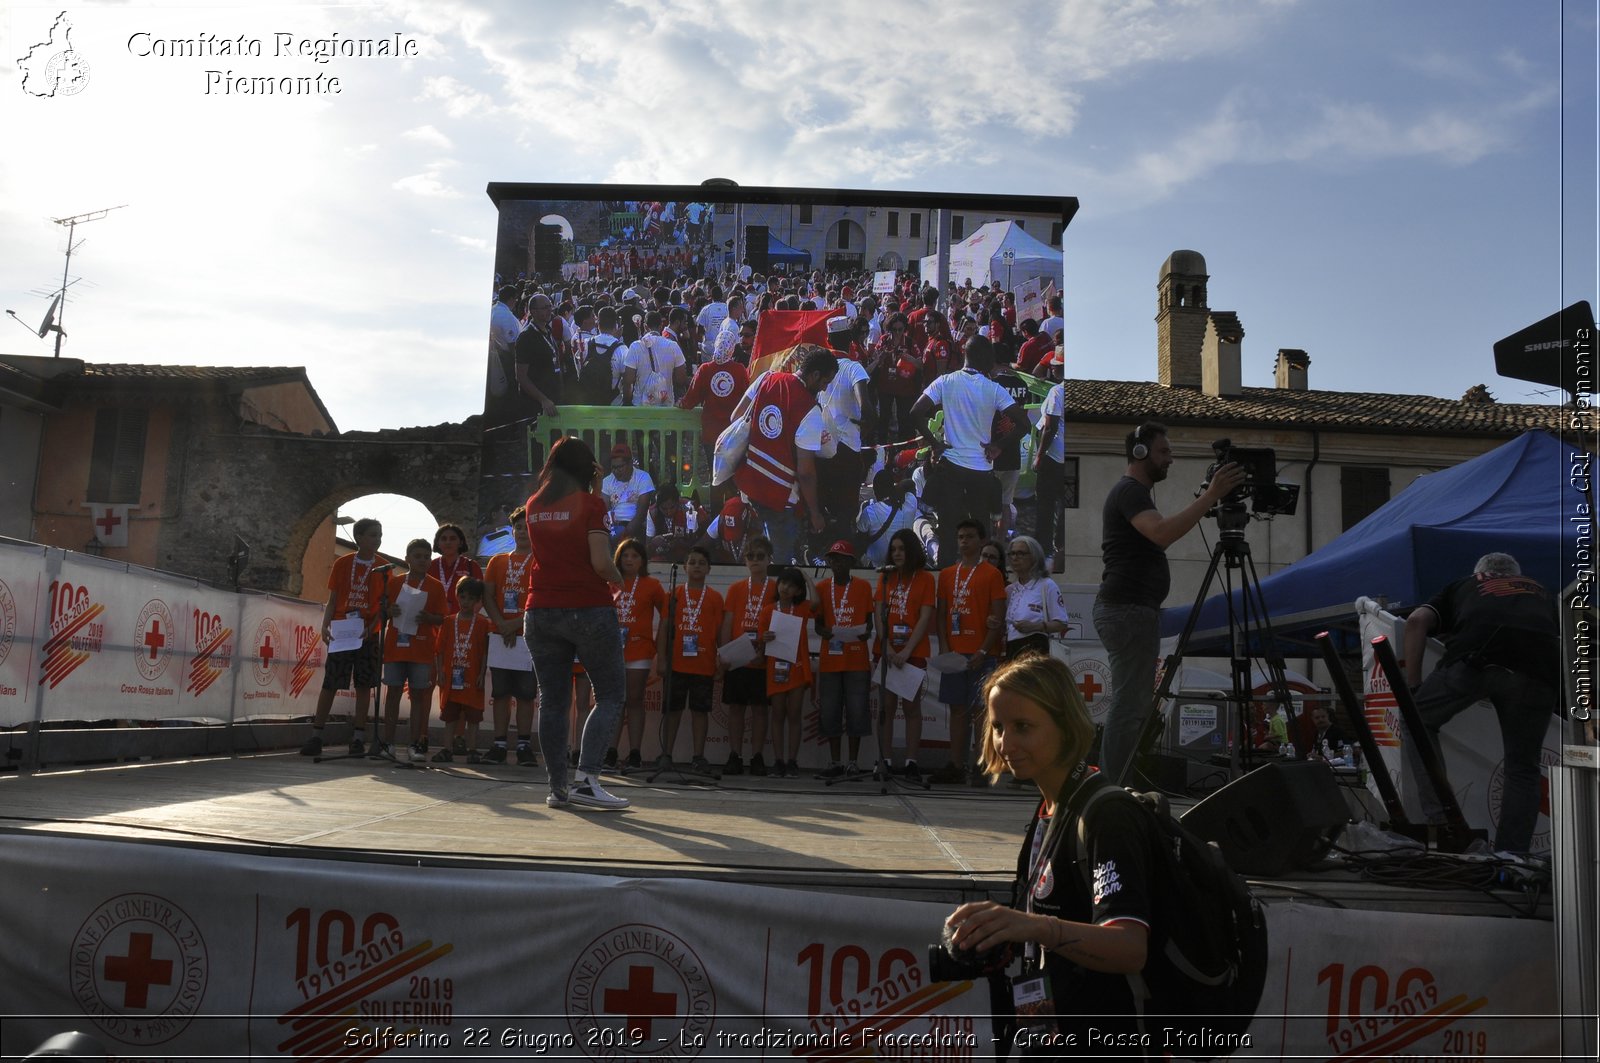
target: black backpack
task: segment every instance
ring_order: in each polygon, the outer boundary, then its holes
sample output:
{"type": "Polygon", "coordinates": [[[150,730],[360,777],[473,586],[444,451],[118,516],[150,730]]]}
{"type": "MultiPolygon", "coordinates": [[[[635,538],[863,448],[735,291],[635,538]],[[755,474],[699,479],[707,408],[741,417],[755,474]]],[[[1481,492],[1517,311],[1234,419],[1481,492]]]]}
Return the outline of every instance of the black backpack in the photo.
{"type": "Polygon", "coordinates": [[[1246,1042],[1241,1038],[1254,1019],[1266,978],[1268,942],[1263,910],[1245,880],[1230,870],[1217,844],[1200,839],[1172,816],[1164,794],[1139,793],[1106,783],[1082,788],[1087,794],[1078,813],[1074,855],[1090,894],[1094,895],[1087,824],[1093,809],[1103,801],[1130,801],[1145,812],[1162,844],[1152,869],[1159,880],[1151,885],[1160,925],[1152,941],[1167,962],[1161,967],[1165,981],[1148,982],[1142,973],[1127,976],[1144,1030],[1158,1036],[1163,1026],[1195,1037],[1181,1054],[1186,1058],[1224,1057],[1246,1042]]]}
{"type": "Polygon", "coordinates": [[[578,377],[578,391],[583,404],[594,406],[609,405],[614,394],[612,383],[612,359],[615,351],[622,346],[622,341],[614,339],[610,345],[602,347],[598,339],[590,338],[586,344],[585,355],[578,377]]]}

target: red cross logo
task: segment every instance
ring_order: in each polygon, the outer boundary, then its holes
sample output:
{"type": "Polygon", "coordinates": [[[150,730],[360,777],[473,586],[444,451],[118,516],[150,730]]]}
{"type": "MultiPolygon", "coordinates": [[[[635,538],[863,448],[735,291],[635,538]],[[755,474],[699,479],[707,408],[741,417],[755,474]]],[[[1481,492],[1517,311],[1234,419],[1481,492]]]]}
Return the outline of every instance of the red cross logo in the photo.
{"type": "Polygon", "coordinates": [[[104,964],[104,976],[107,981],[123,982],[125,986],[123,1007],[128,1008],[147,1008],[149,986],[153,985],[170,986],[173,980],[173,961],[152,959],[153,937],[150,933],[130,933],[128,955],[120,957],[107,957],[104,964]]]}
{"type": "Polygon", "coordinates": [[[158,618],[152,620],[151,630],[145,634],[144,643],[149,651],[149,658],[152,662],[157,658],[159,650],[164,646],[167,637],[160,632],[160,622],[158,618]]]}
{"type": "Polygon", "coordinates": [[[116,526],[122,524],[122,518],[115,515],[114,511],[108,509],[104,515],[95,520],[94,524],[102,530],[104,538],[111,538],[116,526]]]}
{"type": "Polygon", "coordinates": [[[604,1007],[608,1013],[626,1015],[626,1029],[630,1037],[648,1040],[652,1035],[653,1018],[676,1015],[677,994],[657,992],[653,988],[654,968],[648,965],[630,965],[627,989],[606,989],[604,996],[604,1007]]]}
{"type": "Polygon", "coordinates": [[[259,656],[261,657],[263,666],[270,666],[275,654],[270,633],[264,639],[259,649],[259,656]]]}
{"type": "Polygon", "coordinates": [[[1081,677],[1078,684],[1083,698],[1086,703],[1091,702],[1104,688],[1092,673],[1085,671],[1081,677]]]}

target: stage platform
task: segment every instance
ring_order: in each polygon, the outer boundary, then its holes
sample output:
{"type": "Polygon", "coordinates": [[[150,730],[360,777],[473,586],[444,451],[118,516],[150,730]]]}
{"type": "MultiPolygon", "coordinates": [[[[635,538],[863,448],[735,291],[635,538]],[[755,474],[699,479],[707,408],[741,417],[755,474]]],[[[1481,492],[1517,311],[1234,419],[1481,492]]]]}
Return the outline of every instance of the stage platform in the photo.
{"type": "MultiPolygon", "coordinates": [[[[830,784],[809,774],[795,780],[744,775],[713,782],[667,774],[651,784],[652,769],[604,776],[607,787],[633,801],[622,813],[548,809],[545,769],[456,763],[418,768],[369,759],[314,760],[288,752],[153,762],[0,776],[0,829],[83,835],[104,839],[438,867],[483,865],[637,878],[701,879],[952,903],[1009,893],[1018,842],[1038,800],[1036,791],[1004,781],[991,787],[882,785],[870,779],[830,784]]],[[[1292,900],[1377,911],[1551,918],[1548,898],[1535,902],[1522,890],[1417,889],[1372,880],[1332,863],[1254,885],[1265,902],[1292,900]]]]}

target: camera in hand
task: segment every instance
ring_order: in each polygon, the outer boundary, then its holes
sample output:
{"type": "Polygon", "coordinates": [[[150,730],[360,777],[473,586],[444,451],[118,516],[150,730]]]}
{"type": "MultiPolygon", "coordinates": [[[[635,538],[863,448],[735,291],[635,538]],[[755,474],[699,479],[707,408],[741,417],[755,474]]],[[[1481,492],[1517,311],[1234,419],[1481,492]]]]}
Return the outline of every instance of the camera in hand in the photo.
{"type": "Polygon", "coordinates": [[[1243,527],[1247,517],[1246,503],[1256,515],[1266,518],[1279,515],[1292,516],[1297,508],[1300,485],[1278,483],[1275,452],[1272,448],[1255,448],[1235,447],[1227,437],[1212,442],[1215,460],[1207,469],[1202,491],[1208,486],[1220,467],[1235,462],[1245,473],[1245,481],[1225,496],[1209,515],[1216,517],[1224,529],[1243,527]]]}
{"type": "Polygon", "coordinates": [[[1011,943],[1004,943],[982,951],[957,947],[953,942],[953,928],[947,924],[943,927],[941,943],[928,945],[928,966],[930,982],[945,982],[973,980],[1001,974],[1010,964],[1014,955],[1011,943]]]}

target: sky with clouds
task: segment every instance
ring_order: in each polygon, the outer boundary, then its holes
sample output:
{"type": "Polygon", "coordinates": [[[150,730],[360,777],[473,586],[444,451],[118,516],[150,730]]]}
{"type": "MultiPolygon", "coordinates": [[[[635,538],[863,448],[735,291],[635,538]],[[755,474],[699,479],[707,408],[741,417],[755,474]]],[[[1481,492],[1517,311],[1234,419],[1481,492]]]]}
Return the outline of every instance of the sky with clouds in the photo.
{"type": "MultiPolygon", "coordinates": [[[[594,0],[588,3],[360,0],[332,5],[78,3],[64,9],[90,80],[73,96],[28,96],[17,60],[46,38],[62,7],[12,3],[0,11],[0,130],[0,304],[34,324],[60,281],[65,232],[50,219],[127,203],[78,231],[64,353],[91,361],[303,366],[342,429],[458,421],[480,408],[495,212],[483,190],[490,181],[697,183],[715,175],[746,184],[1073,195],[1082,206],[1064,238],[1068,374],[1089,379],[1154,378],[1156,271],[1172,249],[1200,250],[1209,265],[1211,307],[1236,311],[1244,326],[1245,384],[1269,386],[1278,347],[1308,350],[1311,387],[1457,396],[1480,381],[1504,401],[1555,401],[1536,386],[1495,376],[1492,342],[1596,290],[1596,6],[1588,0],[1062,0],[1008,4],[729,0],[594,0]],[[414,57],[329,59],[274,54],[282,33],[299,40],[400,37],[416,41],[414,57]],[[263,97],[226,93],[208,69],[246,76],[337,76],[339,94],[263,97]],[[262,56],[160,54],[206,36],[261,40],[262,56]]],[[[49,354],[50,347],[8,322],[0,353],[49,354]]]]}

